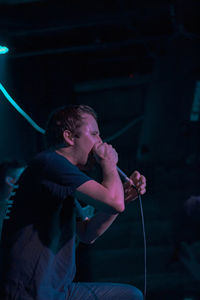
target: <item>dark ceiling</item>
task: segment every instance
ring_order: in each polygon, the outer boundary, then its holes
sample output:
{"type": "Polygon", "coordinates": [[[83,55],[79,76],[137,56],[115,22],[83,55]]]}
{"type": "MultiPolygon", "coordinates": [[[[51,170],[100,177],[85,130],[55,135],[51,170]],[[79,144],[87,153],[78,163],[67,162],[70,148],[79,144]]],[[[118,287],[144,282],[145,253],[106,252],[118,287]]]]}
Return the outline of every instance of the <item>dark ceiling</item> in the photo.
{"type": "Polygon", "coordinates": [[[131,64],[139,72],[146,73],[150,72],[155,58],[165,52],[166,45],[168,41],[179,37],[197,39],[200,37],[200,23],[199,19],[200,9],[200,0],[177,1],[167,0],[163,1],[125,0],[98,0],[94,1],[88,0],[84,1],[80,0],[62,1],[49,0],[37,1],[22,1],[14,0],[4,1],[0,0],[0,30],[1,44],[5,43],[10,48],[9,57],[15,58],[39,56],[44,55],[67,54],[69,59],[78,61],[82,64],[82,68],[96,68],[96,65],[101,66],[106,64],[109,78],[109,71],[114,69],[115,75],[120,65],[120,73],[124,67],[125,71],[131,64]],[[115,68],[117,62],[118,68],[115,68]]]}

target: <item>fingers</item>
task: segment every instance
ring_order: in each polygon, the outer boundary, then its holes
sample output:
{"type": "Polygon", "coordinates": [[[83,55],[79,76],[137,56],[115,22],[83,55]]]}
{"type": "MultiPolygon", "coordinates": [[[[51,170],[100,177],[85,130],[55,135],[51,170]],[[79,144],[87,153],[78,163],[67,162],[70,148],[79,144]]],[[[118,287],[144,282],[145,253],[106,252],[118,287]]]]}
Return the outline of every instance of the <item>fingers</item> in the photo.
{"type": "Polygon", "coordinates": [[[137,187],[138,192],[142,195],[146,193],[146,180],[145,176],[141,175],[138,171],[134,171],[131,175],[130,178],[135,186],[137,187]]]}
{"type": "Polygon", "coordinates": [[[130,182],[126,181],[128,182],[125,182],[123,185],[125,194],[126,193],[128,193],[132,188],[132,184],[131,186],[130,182]]]}
{"type": "Polygon", "coordinates": [[[129,181],[124,182],[123,186],[124,184],[124,189],[128,189],[131,185],[132,180],[130,178],[130,181],[129,181]]]}
{"type": "Polygon", "coordinates": [[[93,150],[94,156],[97,155],[100,159],[99,163],[102,160],[112,163],[117,164],[118,160],[118,155],[116,151],[112,146],[112,145],[106,143],[102,143],[102,144],[93,146],[93,150]]]}
{"type": "Polygon", "coordinates": [[[112,145],[105,143],[104,142],[105,146],[104,158],[111,160],[114,162],[115,162],[115,165],[118,161],[118,154],[114,148],[113,149],[112,145]]]}
{"type": "Polygon", "coordinates": [[[133,181],[137,180],[135,181],[139,180],[141,175],[140,174],[138,171],[134,171],[131,175],[130,178],[134,180],[133,181]]]}
{"type": "Polygon", "coordinates": [[[146,184],[146,179],[142,174],[140,178],[140,179],[143,184],[146,184]]]}
{"type": "Polygon", "coordinates": [[[135,185],[137,186],[137,185],[141,180],[141,183],[145,182],[145,177],[138,172],[139,171],[135,171],[131,174],[130,179],[132,179],[135,185]]]}
{"type": "Polygon", "coordinates": [[[103,158],[105,158],[103,157],[107,154],[108,150],[108,146],[110,146],[106,143],[103,143],[99,144],[101,143],[97,143],[93,146],[93,150],[92,148],[94,155],[95,153],[98,157],[103,158]]]}
{"type": "Polygon", "coordinates": [[[146,192],[146,188],[138,188],[139,193],[142,195],[144,195],[146,192]]]}

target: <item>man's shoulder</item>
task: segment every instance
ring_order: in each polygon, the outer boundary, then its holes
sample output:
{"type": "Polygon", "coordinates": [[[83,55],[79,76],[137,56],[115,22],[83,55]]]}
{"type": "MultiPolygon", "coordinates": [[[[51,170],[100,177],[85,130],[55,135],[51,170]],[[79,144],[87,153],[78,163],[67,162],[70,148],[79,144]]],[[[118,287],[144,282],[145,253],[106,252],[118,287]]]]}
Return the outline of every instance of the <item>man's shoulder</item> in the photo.
{"type": "Polygon", "coordinates": [[[65,158],[60,155],[59,155],[54,151],[48,150],[46,150],[39,153],[35,156],[31,162],[33,164],[42,163],[46,164],[45,163],[49,164],[54,162],[57,163],[61,162],[64,163],[69,163],[65,158]]]}
{"type": "Polygon", "coordinates": [[[36,178],[36,181],[40,180],[43,185],[50,186],[56,190],[59,185],[69,187],[74,191],[79,186],[87,181],[92,179],[89,177],[76,166],[71,163],[68,159],[54,151],[47,150],[42,152],[38,153],[32,161],[28,168],[26,172],[27,178],[36,178]],[[51,184],[54,183],[54,185],[51,184]]]}
{"type": "Polygon", "coordinates": [[[52,157],[52,158],[56,157],[56,153],[55,151],[45,150],[41,152],[40,152],[37,154],[36,155],[33,159],[33,161],[38,160],[47,159],[52,157]]]}
{"type": "Polygon", "coordinates": [[[31,164],[37,168],[41,168],[49,172],[53,171],[53,172],[57,173],[61,172],[61,173],[70,171],[68,172],[80,172],[79,168],[71,163],[68,159],[63,156],[59,154],[55,151],[51,150],[48,150],[41,152],[36,155],[31,164]]]}

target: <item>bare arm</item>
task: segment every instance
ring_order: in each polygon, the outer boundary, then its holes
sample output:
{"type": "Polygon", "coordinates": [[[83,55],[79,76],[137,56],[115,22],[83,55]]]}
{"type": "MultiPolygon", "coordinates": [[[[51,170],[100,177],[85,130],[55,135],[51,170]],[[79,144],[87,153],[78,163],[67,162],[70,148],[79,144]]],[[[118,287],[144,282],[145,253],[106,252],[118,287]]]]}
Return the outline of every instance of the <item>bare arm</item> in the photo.
{"type": "MultiPolygon", "coordinates": [[[[85,243],[92,243],[107,230],[116,218],[118,215],[117,213],[113,214],[112,214],[105,212],[98,212],[95,216],[90,219],[88,219],[83,222],[78,222],[77,225],[77,233],[81,241],[85,243]]],[[[131,183],[137,186],[138,190],[138,191],[142,196],[146,191],[146,178],[137,171],[136,171],[132,173],[130,177],[130,181],[127,186],[126,182],[123,187],[124,189],[124,198],[125,204],[127,204],[131,202],[137,198],[137,194],[133,188],[131,187],[131,183]]]]}
{"type": "Polygon", "coordinates": [[[114,174],[109,172],[108,174],[105,174],[102,184],[103,188],[107,189],[108,193],[107,191],[104,196],[109,198],[99,198],[101,201],[97,201],[98,196],[102,197],[101,189],[100,185],[96,182],[92,183],[92,185],[97,188],[93,190],[97,193],[96,195],[96,199],[93,199],[87,195],[83,194],[77,193],[78,198],[88,204],[93,205],[101,211],[95,214],[92,218],[77,223],[77,235],[81,241],[88,244],[92,243],[108,229],[118,215],[118,213],[124,211],[124,193],[123,186],[119,177],[118,172],[116,178],[114,174]]]}
{"type": "Polygon", "coordinates": [[[100,147],[94,150],[100,158],[100,164],[102,169],[103,175],[103,180],[101,184],[100,184],[94,180],[89,181],[81,185],[77,190],[75,194],[75,197],[88,204],[93,206],[99,210],[112,214],[115,214],[123,211],[125,207],[124,204],[124,195],[123,186],[118,173],[116,166],[118,159],[117,153],[111,146],[105,143],[98,146],[100,147]]]}
{"type": "Polygon", "coordinates": [[[111,214],[103,212],[99,212],[95,214],[95,216],[90,219],[86,220],[82,222],[77,222],[77,234],[80,240],[85,243],[90,244],[94,243],[96,239],[104,233],[110,226],[114,221],[117,218],[118,214],[111,214]]]}

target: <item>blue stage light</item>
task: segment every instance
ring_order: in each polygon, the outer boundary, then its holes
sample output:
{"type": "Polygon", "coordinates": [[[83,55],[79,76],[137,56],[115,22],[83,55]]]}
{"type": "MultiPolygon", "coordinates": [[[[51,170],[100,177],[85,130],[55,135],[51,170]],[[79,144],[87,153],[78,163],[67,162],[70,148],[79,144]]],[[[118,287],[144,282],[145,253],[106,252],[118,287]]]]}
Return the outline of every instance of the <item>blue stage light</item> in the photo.
{"type": "Polygon", "coordinates": [[[0,46],[0,54],[6,54],[9,50],[6,46],[0,46]]]}
{"type": "Polygon", "coordinates": [[[30,123],[32,127],[38,131],[43,134],[45,134],[45,130],[36,124],[27,113],[23,110],[22,109],[12,98],[8,93],[1,83],[0,84],[0,91],[2,91],[2,92],[5,97],[16,110],[30,123]]]}

